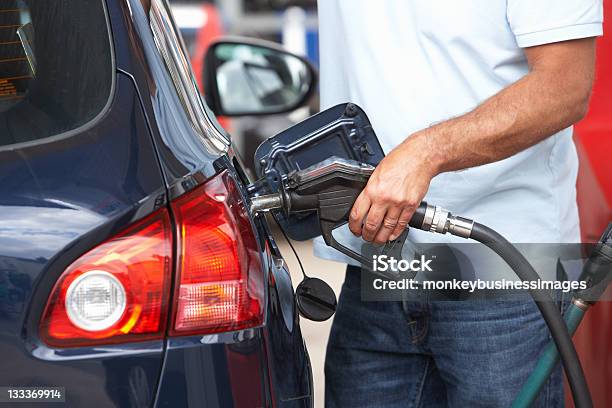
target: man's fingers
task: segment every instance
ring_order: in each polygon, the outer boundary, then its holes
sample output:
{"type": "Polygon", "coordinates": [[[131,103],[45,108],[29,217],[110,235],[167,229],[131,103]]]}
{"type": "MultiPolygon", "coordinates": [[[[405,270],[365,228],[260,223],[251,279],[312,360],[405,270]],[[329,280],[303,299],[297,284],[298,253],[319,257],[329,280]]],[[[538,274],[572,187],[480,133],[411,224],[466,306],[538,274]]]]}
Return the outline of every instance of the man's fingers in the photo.
{"type": "Polygon", "coordinates": [[[362,236],[362,225],[365,218],[371,206],[371,202],[363,190],[360,194],[354,204],[349,217],[349,228],[352,233],[357,236],[362,236]]]}
{"type": "Polygon", "coordinates": [[[392,233],[397,229],[398,219],[402,211],[400,207],[391,207],[388,208],[381,225],[373,241],[378,244],[382,244],[388,241],[392,233]]]}
{"type": "Polygon", "coordinates": [[[398,238],[404,231],[407,227],[414,213],[414,208],[404,208],[399,216],[397,224],[394,230],[389,239],[390,240],[394,240],[398,238]]]}
{"type": "Polygon", "coordinates": [[[373,204],[370,208],[364,221],[361,235],[364,240],[369,242],[373,241],[382,225],[385,215],[387,211],[387,207],[379,204],[373,204]]]}

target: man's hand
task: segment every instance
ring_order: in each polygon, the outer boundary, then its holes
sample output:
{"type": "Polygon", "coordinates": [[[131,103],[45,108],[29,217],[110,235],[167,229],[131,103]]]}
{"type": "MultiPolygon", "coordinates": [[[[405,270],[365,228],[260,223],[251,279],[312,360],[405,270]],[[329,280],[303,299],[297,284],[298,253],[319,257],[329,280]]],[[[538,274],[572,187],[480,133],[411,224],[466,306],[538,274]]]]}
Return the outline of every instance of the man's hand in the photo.
{"type": "Polygon", "coordinates": [[[428,150],[427,143],[427,131],[415,134],[391,151],[380,163],[372,174],[366,187],[357,198],[350,215],[349,228],[356,236],[362,236],[364,240],[381,244],[397,238],[407,226],[414,212],[427,192],[431,180],[437,173],[437,165],[425,154],[428,150]]]}
{"type": "Polygon", "coordinates": [[[481,165],[504,159],[532,146],[578,121],[586,114],[594,76],[595,50],[595,38],[588,38],[544,45],[525,49],[525,54],[530,66],[530,72],[520,80],[504,89],[469,113],[443,122],[412,135],[387,155],[376,168],[367,185],[356,201],[350,215],[349,226],[351,231],[367,241],[383,243],[400,235],[428,190],[432,178],[442,172],[458,170],[481,165]]]}

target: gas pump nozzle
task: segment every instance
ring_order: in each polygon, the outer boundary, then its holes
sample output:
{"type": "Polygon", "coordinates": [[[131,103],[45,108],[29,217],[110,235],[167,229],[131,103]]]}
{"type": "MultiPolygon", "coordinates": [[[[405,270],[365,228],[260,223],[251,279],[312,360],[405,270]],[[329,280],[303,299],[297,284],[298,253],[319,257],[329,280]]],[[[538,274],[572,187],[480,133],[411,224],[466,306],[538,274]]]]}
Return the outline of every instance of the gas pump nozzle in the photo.
{"type": "MultiPolygon", "coordinates": [[[[372,260],[338,242],[332,234],[335,229],[347,223],[352,206],[367,183],[369,178],[374,170],[373,166],[335,157],[333,157],[305,169],[289,173],[278,193],[259,196],[252,198],[251,211],[255,213],[282,209],[286,215],[310,212],[317,212],[321,233],[327,245],[356,260],[366,267],[372,267],[372,260]]],[[[448,232],[452,234],[468,238],[471,232],[473,221],[454,216],[445,210],[422,202],[414,214],[409,225],[415,228],[444,234],[448,232]]],[[[407,229],[397,239],[389,242],[383,247],[381,253],[399,259],[408,233],[407,229]]]]}

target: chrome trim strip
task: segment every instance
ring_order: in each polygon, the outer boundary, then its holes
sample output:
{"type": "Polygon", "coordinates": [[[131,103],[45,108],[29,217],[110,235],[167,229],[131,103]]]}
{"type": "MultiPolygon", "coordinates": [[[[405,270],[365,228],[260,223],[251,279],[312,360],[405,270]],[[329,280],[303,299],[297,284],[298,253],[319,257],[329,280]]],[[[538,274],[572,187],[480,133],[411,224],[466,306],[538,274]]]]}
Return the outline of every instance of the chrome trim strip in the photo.
{"type": "Polygon", "coordinates": [[[184,108],[190,119],[192,126],[197,125],[196,131],[204,141],[209,142],[216,149],[222,152],[227,152],[231,143],[229,139],[219,132],[211,120],[207,115],[191,70],[190,64],[183,51],[182,44],[171,39],[166,33],[175,32],[173,21],[168,9],[162,0],[151,0],[150,15],[150,25],[155,43],[164,61],[177,90],[184,108]]]}

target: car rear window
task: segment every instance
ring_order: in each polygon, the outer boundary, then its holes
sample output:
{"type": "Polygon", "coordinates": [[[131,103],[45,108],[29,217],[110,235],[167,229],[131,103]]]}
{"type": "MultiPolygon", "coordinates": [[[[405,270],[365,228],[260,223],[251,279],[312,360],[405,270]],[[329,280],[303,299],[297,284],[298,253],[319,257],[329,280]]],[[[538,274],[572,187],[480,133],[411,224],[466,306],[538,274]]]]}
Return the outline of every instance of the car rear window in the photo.
{"type": "Polygon", "coordinates": [[[113,74],[111,47],[103,0],[1,0],[0,5],[0,146],[33,141],[64,133],[80,127],[92,120],[104,109],[110,96],[113,74]]]}

